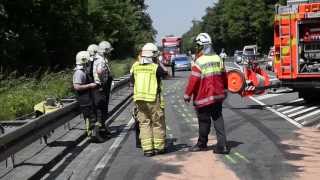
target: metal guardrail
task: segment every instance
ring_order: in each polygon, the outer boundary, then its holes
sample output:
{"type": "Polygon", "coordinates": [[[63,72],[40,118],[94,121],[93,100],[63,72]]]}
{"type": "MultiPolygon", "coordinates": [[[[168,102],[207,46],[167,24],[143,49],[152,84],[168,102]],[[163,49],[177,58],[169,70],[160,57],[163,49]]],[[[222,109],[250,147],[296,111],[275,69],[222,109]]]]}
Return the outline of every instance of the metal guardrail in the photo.
{"type": "MultiPolygon", "coordinates": [[[[20,127],[13,131],[6,134],[0,135],[0,162],[4,160],[13,155],[25,147],[29,145],[35,141],[51,132],[53,130],[59,127],[68,122],[78,115],[80,114],[79,105],[77,101],[74,101],[62,108],[54,112],[43,115],[37,118],[30,121],[26,122],[20,127]]],[[[129,82],[129,76],[127,75],[119,79],[115,79],[113,82],[111,92],[114,92],[129,82]]]]}

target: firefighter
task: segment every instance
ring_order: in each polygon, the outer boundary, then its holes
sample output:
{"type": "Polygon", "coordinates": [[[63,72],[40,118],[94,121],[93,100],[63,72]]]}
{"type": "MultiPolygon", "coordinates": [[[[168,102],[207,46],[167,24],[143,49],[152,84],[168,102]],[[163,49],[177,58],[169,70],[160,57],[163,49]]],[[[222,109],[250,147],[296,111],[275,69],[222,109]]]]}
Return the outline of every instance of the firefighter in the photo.
{"type": "Polygon", "coordinates": [[[77,53],[76,58],[76,66],[75,71],[73,77],[73,86],[76,92],[78,101],[85,120],[87,136],[91,138],[92,141],[98,142],[102,142],[102,139],[99,134],[98,128],[99,128],[96,124],[96,119],[92,98],[92,90],[96,88],[97,84],[96,84],[91,81],[90,80],[86,71],[88,62],[90,57],[89,53],[86,51],[81,51],[77,53]]]}
{"type": "Polygon", "coordinates": [[[94,59],[93,68],[93,75],[94,81],[97,85],[97,87],[94,91],[94,104],[96,108],[98,123],[100,127],[100,134],[104,137],[109,137],[111,133],[110,132],[106,126],[106,121],[108,117],[108,108],[112,78],[109,63],[107,57],[106,59],[107,56],[112,50],[113,49],[110,43],[106,41],[103,41],[99,43],[97,53],[94,59]]]}
{"type": "Polygon", "coordinates": [[[224,122],[222,114],[222,104],[227,95],[227,76],[224,67],[223,60],[217,55],[212,53],[212,44],[211,37],[206,33],[201,33],[195,38],[196,48],[196,60],[192,68],[187,87],[185,91],[184,101],[189,103],[193,95],[193,102],[197,114],[199,126],[199,135],[197,144],[190,148],[190,151],[201,151],[207,149],[208,136],[210,132],[211,120],[213,120],[215,131],[216,129],[217,143],[213,151],[214,153],[225,154],[229,153],[229,149],[227,146],[227,141],[224,126],[224,122]]]}
{"type": "Polygon", "coordinates": [[[96,55],[98,51],[98,46],[96,44],[92,44],[88,46],[87,51],[88,51],[90,56],[90,60],[87,67],[87,74],[88,74],[90,79],[93,83],[94,80],[93,75],[93,65],[96,58],[96,55]]]}
{"type": "Polygon", "coordinates": [[[140,129],[140,137],[142,149],[145,156],[149,157],[154,155],[161,154],[165,152],[165,147],[166,129],[164,116],[163,111],[160,104],[161,90],[161,79],[165,77],[165,73],[161,67],[156,63],[159,53],[157,46],[151,43],[148,43],[143,46],[139,63],[135,63],[132,67],[132,78],[134,82],[134,101],[138,109],[138,118],[140,129]]]}

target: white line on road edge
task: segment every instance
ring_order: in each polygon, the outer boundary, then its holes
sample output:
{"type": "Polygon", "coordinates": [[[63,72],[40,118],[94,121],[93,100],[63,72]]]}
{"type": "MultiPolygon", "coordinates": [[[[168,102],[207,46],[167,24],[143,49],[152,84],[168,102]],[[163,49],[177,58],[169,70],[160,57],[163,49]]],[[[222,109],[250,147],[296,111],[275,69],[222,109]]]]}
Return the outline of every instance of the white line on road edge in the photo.
{"type": "Polygon", "coordinates": [[[274,97],[281,95],[284,95],[282,94],[267,94],[259,96],[255,99],[262,100],[274,97]]]}
{"type": "Polygon", "coordinates": [[[284,115],[272,108],[267,106],[262,102],[251,96],[249,98],[259,104],[259,105],[266,106],[266,109],[272,112],[286,120],[292,124],[299,128],[303,128],[303,125],[300,124],[294,120],[284,115]]]}
{"type": "Polygon", "coordinates": [[[110,147],[108,151],[102,158],[95,167],[93,171],[88,178],[89,180],[93,180],[99,177],[99,173],[107,166],[111,159],[114,154],[119,147],[122,142],[125,138],[128,133],[128,130],[131,128],[135,121],[132,117],[131,119],[126,126],[121,132],[120,134],[113,143],[111,147],[110,147]]]}

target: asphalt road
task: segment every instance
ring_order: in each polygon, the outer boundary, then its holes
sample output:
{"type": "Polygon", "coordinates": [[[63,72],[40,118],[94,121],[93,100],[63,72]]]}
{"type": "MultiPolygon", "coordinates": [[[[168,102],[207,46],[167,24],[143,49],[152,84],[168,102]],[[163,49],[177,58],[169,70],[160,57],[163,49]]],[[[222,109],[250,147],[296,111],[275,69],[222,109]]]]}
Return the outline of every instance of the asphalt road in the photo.
{"type": "MultiPolygon", "coordinates": [[[[320,144],[320,134],[318,130],[320,119],[319,105],[313,104],[306,104],[296,93],[284,88],[273,91],[268,91],[262,95],[243,98],[236,94],[229,94],[223,105],[223,113],[229,146],[233,149],[229,155],[218,155],[211,153],[215,142],[215,133],[213,127],[209,139],[209,151],[190,153],[187,149],[196,143],[198,132],[198,123],[192,104],[186,104],[183,100],[183,95],[189,72],[176,72],[176,77],[164,81],[166,105],[165,109],[167,132],[167,154],[144,158],[142,150],[135,147],[135,132],[133,128],[133,120],[130,112],[132,104],[110,125],[113,135],[109,140],[100,144],[89,143],[84,139],[79,142],[72,152],[66,153],[62,159],[41,175],[42,179],[100,179],[123,180],[143,180],[206,179],[255,179],[318,179],[320,170],[320,152],[318,148],[320,144]]],[[[34,157],[37,163],[24,161],[12,170],[5,169],[3,162],[0,170],[11,176],[0,176],[5,179],[25,179],[29,167],[33,169],[47,165],[45,159],[34,157]]],[[[83,124],[79,124],[73,133],[81,134],[83,124]]],[[[228,68],[240,68],[232,62],[226,62],[228,68]]],[[[74,135],[70,134],[65,138],[66,144],[74,135]]],[[[60,141],[57,147],[63,146],[64,141],[60,141]]],[[[51,150],[44,157],[49,158],[51,150]]]]}
{"type": "MultiPolygon", "coordinates": [[[[129,132],[128,138],[122,145],[116,157],[114,157],[112,164],[106,171],[103,176],[106,179],[135,179],[139,180],[146,179],[221,179],[226,174],[231,173],[231,179],[293,179],[297,178],[297,172],[301,173],[301,167],[291,161],[304,161],[305,154],[302,152],[294,153],[290,150],[297,148],[285,142],[298,140],[299,133],[297,133],[302,126],[301,122],[296,124],[288,121],[301,116],[293,116],[295,112],[305,108],[316,107],[312,110],[317,110],[319,107],[315,105],[306,105],[302,100],[297,97],[297,94],[287,89],[280,89],[272,93],[268,92],[263,95],[250,98],[243,98],[238,95],[230,94],[224,104],[223,112],[228,139],[228,143],[232,148],[230,155],[214,155],[209,149],[208,152],[198,152],[191,163],[189,157],[195,156],[194,153],[188,152],[188,148],[196,142],[198,129],[197,119],[191,104],[185,104],[183,101],[183,93],[189,72],[178,72],[176,77],[169,80],[165,80],[165,97],[167,104],[165,111],[166,113],[168,152],[166,155],[157,156],[150,158],[143,157],[142,153],[140,149],[135,148],[135,140],[133,132],[129,132]],[[205,169],[193,167],[199,165],[205,167],[210,165],[210,161],[214,161],[213,168],[218,165],[220,173],[225,174],[220,177],[213,174],[210,178],[210,173],[213,169],[205,169]],[[287,110],[291,109],[290,112],[283,113],[280,108],[285,108],[287,110]],[[209,158],[201,158],[202,153],[204,157],[213,156],[213,160],[209,158]],[[293,109],[304,105],[309,106],[298,109],[293,109]],[[198,174],[193,172],[198,170],[198,174]]],[[[215,143],[214,130],[212,127],[212,145],[215,143]]],[[[318,122],[320,116],[315,113],[312,116],[319,118],[313,122],[318,122]]],[[[306,111],[298,115],[315,112],[316,111],[306,111]]]]}

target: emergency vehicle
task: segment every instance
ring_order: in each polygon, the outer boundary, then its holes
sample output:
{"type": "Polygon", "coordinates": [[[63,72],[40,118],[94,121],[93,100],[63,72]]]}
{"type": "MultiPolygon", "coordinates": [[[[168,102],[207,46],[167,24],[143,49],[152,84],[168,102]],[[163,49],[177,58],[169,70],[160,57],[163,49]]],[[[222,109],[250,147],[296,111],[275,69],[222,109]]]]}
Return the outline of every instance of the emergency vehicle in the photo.
{"type": "Polygon", "coordinates": [[[283,86],[291,88],[299,93],[300,98],[301,96],[306,101],[314,101],[319,100],[320,84],[320,1],[300,0],[288,0],[286,6],[276,6],[276,13],[274,21],[274,54],[275,52],[273,66],[277,81],[270,82],[268,74],[255,65],[247,65],[242,72],[230,71],[229,74],[229,90],[232,92],[238,93],[244,96],[260,93],[263,91],[255,91],[258,89],[264,89],[272,87],[283,86]],[[250,86],[254,86],[256,90],[249,89],[250,86]]]}
{"type": "Polygon", "coordinates": [[[182,38],[180,37],[171,36],[167,36],[162,39],[162,54],[163,58],[162,62],[163,64],[168,66],[171,65],[171,56],[173,55],[180,54],[181,52],[182,38]]]}

